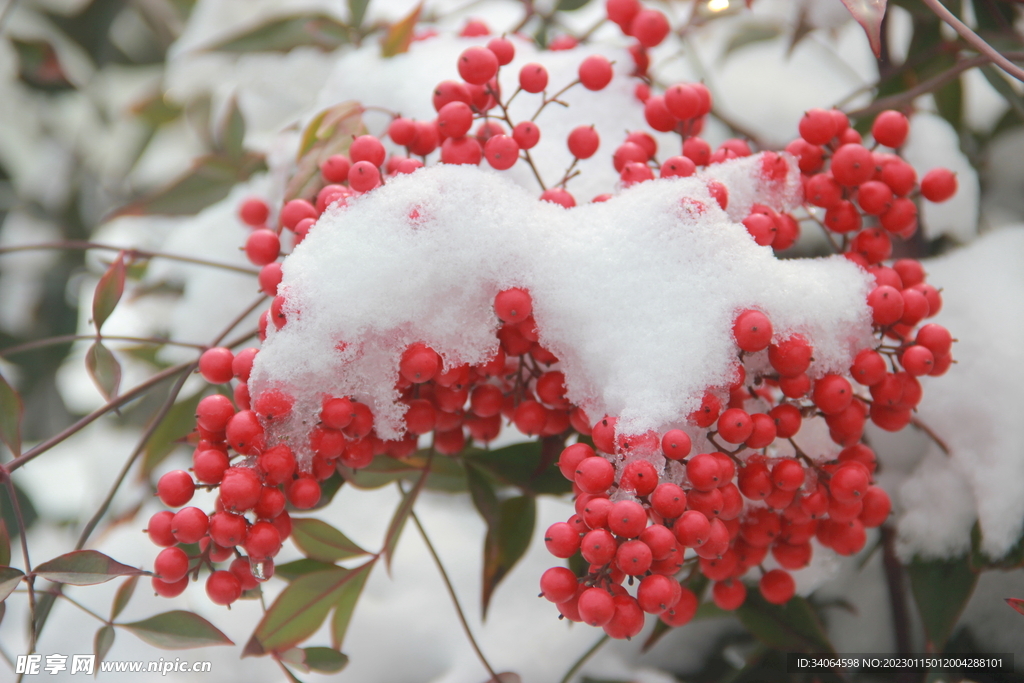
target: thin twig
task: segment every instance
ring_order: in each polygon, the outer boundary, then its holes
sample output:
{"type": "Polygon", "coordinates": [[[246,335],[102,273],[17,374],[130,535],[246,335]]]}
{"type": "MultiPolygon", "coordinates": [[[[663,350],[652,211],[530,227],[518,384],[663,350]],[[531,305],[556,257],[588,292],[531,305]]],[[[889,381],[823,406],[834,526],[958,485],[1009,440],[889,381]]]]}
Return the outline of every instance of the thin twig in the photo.
{"type": "Polygon", "coordinates": [[[856,118],[873,115],[889,109],[899,109],[907,105],[919,96],[935,91],[959,77],[961,73],[967,70],[990,63],[991,59],[984,55],[978,55],[969,59],[956,62],[952,67],[924,81],[913,87],[890,96],[876,100],[867,106],[846,113],[851,117],[856,118]]]}
{"type": "Polygon", "coordinates": [[[588,659],[596,653],[610,638],[607,634],[600,638],[597,642],[580,657],[567,672],[561,680],[561,683],[570,683],[572,678],[588,659]]]}
{"type": "Polygon", "coordinates": [[[153,337],[149,338],[125,336],[98,335],[62,335],[34,341],[0,350],[0,357],[6,357],[42,348],[83,340],[118,341],[145,344],[177,346],[202,350],[207,348],[205,345],[153,337]]]}
{"type": "Polygon", "coordinates": [[[913,427],[923,432],[948,456],[951,454],[950,450],[945,442],[926,424],[919,419],[920,418],[913,417],[910,422],[913,427]]]}
{"type": "Polygon", "coordinates": [[[982,54],[986,55],[997,65],[1007,73],[1024,82],[1024,70],[1018,67],[962,22],[937,0],[923,0],[926,5],[942,20],[956,30],[959,35],[982,54]]]}
{"type": "MultiPolygon", "coordinates": [[[[497,92],[488,84],[487,87],[488,92],[502,111],[502,118],[511,129],[515,128],[507,109],[508,104],[521,89],[517,89],[509,99],[507,103],[502,103],[497,92]]],[[[547,189],[533,161],[528,149],[523,149],[524,159],[531,169],[543,192],[547,189]]]]}
{"type": "Polygon", "coordinates": [[[219,268],[250,275],[259,275],[259,270],[245,267],[181,255],[137,249],[125,248],[93,242],[70,240],[69,241],[47,242],[6,247],[0,248],[0,255],[22,251],[56,249],[91,250],[105,250],[123,252],[131,258],[142,259],[160,258],[199,265],[219,268]]]}
{"type": "Polygon", "coordinates": [[[445,584],[465,633],[472,647],[494,682],[498,683],[499,679],[497,674],[487,660],[473,635],[448,575],[441,562],[439,557],[423,527],[414,511],[410,509],[410,515],[433,559],[445,584]]]}

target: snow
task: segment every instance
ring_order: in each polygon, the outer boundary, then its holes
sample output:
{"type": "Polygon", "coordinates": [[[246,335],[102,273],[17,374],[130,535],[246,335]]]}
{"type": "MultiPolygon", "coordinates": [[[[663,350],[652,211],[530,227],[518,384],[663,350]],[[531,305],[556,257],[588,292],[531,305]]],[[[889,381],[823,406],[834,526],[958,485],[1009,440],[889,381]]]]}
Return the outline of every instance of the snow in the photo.
{"type": "MultiPolygon", "coordinates": [[[[497,349],[492,299],[501,289],[519,285],[531,290],[541,343],[560,358],[570,399],[593,416],[620,415],[624,434],[675,425],[696,408],[705,389],[727,385],[737,352],[730,329],[736,313],[746,308],[760,308],[773,321],[778,339],[803,332],[815,348],[815,375],[848,367],[852,353],[868,344],[867,274],[843,259],[776,260],[770,248],[757,246],[743,227],[728,220],[698,178],[654,181],[636,186],[607,202],[567,209],[537,200],[512,183],[474,168],[433,167],[399,178],[342,208],[330,209],[283,265],[282,291],[288,323],[279,331],[270,331],[254,366],[249,386],[254,396],[275,385],[296,393],[296,437],[319,409],[323,394],[356,396],[374,409],[378,434],[386,439],[400,436],[402,407],[394,402],[398,357],[409,343],[425,342],[443,356],[447,365],[484,363],[497,349]]],[[[739,195],[739,180],[764,185],[752,171],[757,161],[741,160],[725,166],[724,179],[732,166],[747,169],[730,189],[739,195]]]]}

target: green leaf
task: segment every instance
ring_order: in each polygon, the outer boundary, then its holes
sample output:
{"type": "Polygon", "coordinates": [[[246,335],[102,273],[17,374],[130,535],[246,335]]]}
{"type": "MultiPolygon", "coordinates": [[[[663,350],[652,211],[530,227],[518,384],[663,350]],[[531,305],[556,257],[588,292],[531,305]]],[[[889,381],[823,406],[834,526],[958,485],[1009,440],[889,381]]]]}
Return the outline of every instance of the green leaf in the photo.
{"type": "Polygon", "coordinates": [[[105,625],[96,632],[94,639],[94,650],[96,658],[96,666],[98,670],[99,665],[105,658],[114,642],[115,636],[115,630],[113,626],[109,625],[105,625]]]}
{"type": "MultiPolygon", "coordinates": [[[[6,486],[0,485],[0,520],[4,521],[9,534],[16,536],[20,531],[19,526],[10,497],[6,486]]],[[[30,528],[38,517],[36,510],[30,498],[15,483],[14,487],[16,500],[22,516],[23,524],[26,529],[30,528]]]]}
{"type": "Polygon", "coordinates": [[[759,23],[746,25],[734,32],[726,46],[723,54],[723,58],[744,47],[755,43],[773,40],[781,35],[780,27],[769,24],[759,23]]]}
{"type": "Polygon", "coordinates": [[[19,395],[11,386],[1,374],[0,377],[0,438],[7,446],[13,455],[17,457],[21,455],[21,440],[20,425],[23,412],[23,404],[19,395]]]}
{"type": "Polygon", "coordinates": [[[0,517],[0,566],[6,566],[10,564],[11,556],[11,550],[10,537],[4,520],[0,517]]]}
{"type": "Polygon", "coordinates": [[[275,566],[275,577],[281,578],[287,581],[291,581],[302,576],[315,572],[335,568],[335,565],[310,559],[302,559],[275,566]]]}
{"type": "Polygon", "coordinates": [[[367,551],[361,548],[349,539],[340,531],[323,521],[313,518],[293,518],[292,523],[292,539],[302,552],[312,559],[329,562],[367,554],[367,551]]]}
{"type": "Polygon", "coordinates": [[[545,457],[545,444],[537,440],[513,445],[490,451],[472,450],[466,453],[465,462],[478,465],[495,477],[503,484],[518,487],[524,491],[539,494],[561,495],[572,491],[572,484],[562,476],[555,464],[557,453],[554,458],[545,457]]]}
{"type": "Polygon", "coordinates": [[[559,0],[556,6],[556,11],[572,11],[577,10],[587,5],[591,0],[559,0]]]}
{"type": "Polygon", "coordinates": [[[243,53],[248,52],[287,52],[300,46],[312,46],[327,50],[333,50],[349,41],[349,31],[347,26],[333,18],[322,14],[311,14],[277,18],[252,30],[239,34],[209,48],[212,51],[243,53]]]}
{"type": "Polygon", "coordinates": [[[109,401],[117,396],[122,376],[121,366],[111,351],[99,341],[95,341],[88,349],[85,360],[86,368],[91,378],[105,400],[109,401]]]}
{"type": "Polygon", "coordinates": [[[176,610],[156,615],[145,620],[117,625],[130,631],[144,641],[161,649],[186,649],[216,645],[234,645],[232,641],[212,624],[198,615],[188,611],[176,610]]]}
{"type": "Polygon", "coordinates": [[[349,16],[349,23],[353,28],[357,29],[361,28],[370,0],[348,0],[349,16]]]}
{"type": "Polygon", "coordinates": [[[477,466],[467,462],[466,470],[468,485],[473,503],[488,527],[497,526],[499,517],[499,505],[496,494],[492,485],[477,466]]]}
{"type": "Polygon", "coordinates": [[[907,568],[912,590],[926,635],[926,645],[929,652],[941,652],[974,589],[979,575],[971,570],[968,556],[954,560],[934,560],[926,561],[915,558],[907,568]]]}
{"type": "Polygon", "coordinates": [[[757,638],[770,647],[801,652],[834,653],[834,649],[810,604],[803,597],[794,597],[782,606],[767,603],[758,591],[750,591],[745,602],[735,613],[750,632],[757,638]]]}
{"type": "Polygon", "coordinates": [[[331,624],[332,644],[336,650],[341,648],[357,602],[374,563],[370,562],[356,569],[357,575],[353,577],[342,589],[335,599],[335,610],[331,624]]]}
{"type": "Polygon", "coordinates": [[[868,38],[870,47],[877,58],[881,55],[881,24],[885,13],[887,0],[841,0],[856,21],[862,26],[868,38]]]}
{"type": "Polygon", "coordinates": [[[146,444],[142,462],[141,473],[142,477],[148,477],[153,471],[174,449],[179,441],[188,436],[195,427],[195,415],[198,404],[203,396],[203,391],[175,404],[167,413],[146,444]]]}
{"type": "Polygon", "coordinates": [[[301,137],[296,170],[285,189],[285,201],[296,198],[312,199],[323,183],[319,165],[333,155],[347,153],[353,137],[364,134],[366,130],[362,120],[362,107],[358,102],[348,101],[340,103],[322,111],[308,124],[301,137]]]}
{"type": "Polygon", "coordinates": [[[98,282],[94,292],[92,307],[92,318],[98,334],[102,325],[113,311],[122,296],[124,288],[126,271],[124,260],[124,254],[122,250],[101,277],[98,282]]]}
{"type": "Polygon", "coordinates": [[[404,18],[390,27],[384,37],[382,44],[382,56],[386,58],[408,51],[414,34],[415,28],[420,16],[423,6],[421,2],[404,18]]]}
{"type": "Polygon", "coordinates": [[[227,115],[219,131],[218,139],[222,150],[232,158],[240,158],[244,152],[245,122],[237,103],[237,99],[231,98],[227,115]]]}
{"type": "Polygon", "coordinates": [[[134,592],[140,576],[136,575],[130,577],[119,586],[114,598],[111,610],[111,622],[119,616],[130,600],[134,592]]]}
{"type": "Polygon", "coordinates": [[[128,215],[193,215],[225,198],[236,184],[247,179],[255,173],[265,171],[267,167],[263,155],[247,151],[239,159],[223,154],[204,155],[195,160],[191,169],[165,187],[116,211],[110,218],[128,215]]]}
{"type": "Polygon", "coordinates": [[[33,574],[54,582],[75,585],[92,585],[106,582],[120,576],[127,576],[143,574],[142,570],[121,563],[95,550],[80,550],[65,554],[37,566],[33,574]]]}
{"type": "Polygon", "coordinates": [[[353,570],[338,567],[301,576],[289,584],[266,612],[245,649],[243,656],[287,650],[316,632],[337,600],[341,596],[346,584],[359,576],[364,566],[353,570]]]}
{"type": "Polygon", "coordinates": [[[482,594],[482,615],[485,619],[491,597],[498,584],[507,574],[528,548],[534,529],[536,514],[536,502],[533,497],[524,495],[511,498],[502,502],[499,507],[498,524],[489,528],[485,539],[482,594]]]}
{"type": "Polygon", "coordinates": [[[21,570],[11,567],[5,566],[0,568],[0,603],[4,600],[13,592],[24,576],[24,574],[21,570]]]}
{"type": "Polygon", "coordinates": [[[349,661],[348,656],[334,649],[323,647],[310,647],[304,649],[306,666],[312,670],[324,673],[337,673],[346,667],[349,661]]]}

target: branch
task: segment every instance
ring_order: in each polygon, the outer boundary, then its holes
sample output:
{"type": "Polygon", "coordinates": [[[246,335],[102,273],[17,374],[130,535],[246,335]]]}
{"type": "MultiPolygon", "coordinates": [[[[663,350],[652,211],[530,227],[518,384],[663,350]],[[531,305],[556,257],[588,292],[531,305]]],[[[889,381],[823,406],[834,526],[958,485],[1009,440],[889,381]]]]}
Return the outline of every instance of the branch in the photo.
{"type": "Polygon", "coordinates": [[[570,683],[571,679],[587,660],[597,652],[610,638],[607,634],[599,639],[595,644],[580,657],[566,673],[560,683],[570,683]]]}
{"type": "Polygon", "coordinates": [[[989,57],[992,62],[1020,81],[1024,82],[1024,70],[1018,67],[962,22],[937,0],[922,0],[940,19],[956,30],[960,36],[981,53],[989,57]]]}
{"type": "Polygon", "coordinates": [[[68,240],[70,241],[46,242],[0,248],[0,255],[22,251],[56,249],[89,250],[93,249],[123,252],[131,258],[138,259],[162,258],[182,262],[218,268],[251,275],[258,275],[259,271],[255,269],[203,259],[179,255],[136,249],[125,249],[121,247],[85,241],[68,240]]]}
{"type": "Polygon", "coordinates": [[[0,469],[0,475],[3,479],[9,495],[13,512],[19,533],[25,569],[29,606],[30,641],[28,654],[34,653],[36,644],[36,631],[35,627],[36,605],[34,590],[34,581],[27,542],[26,527],[12,478],[10,472],[0,469]]]}
{"type": "Polygon", "coordinates": [[[494,682],[498,683],[500,679],[486,658],[475,639],[460,604],[448,575],[444,568],[438,555],[428,537],[415,512],[411,510],[410,515],[426,545],[441,575],[452,601],[460,621],[473,649],[494,682]]]}
{"type": "Polygon", "coordinates": [[[25,343],[0,350],[0,357],[6,357],[42,348],[83,340],[99,340],[131,342],[145,344],[177,346],[202,350],[207,349],[204,345],[153,337],[148,338],[140,337],[104,335],[62,335],[25,343]]]}

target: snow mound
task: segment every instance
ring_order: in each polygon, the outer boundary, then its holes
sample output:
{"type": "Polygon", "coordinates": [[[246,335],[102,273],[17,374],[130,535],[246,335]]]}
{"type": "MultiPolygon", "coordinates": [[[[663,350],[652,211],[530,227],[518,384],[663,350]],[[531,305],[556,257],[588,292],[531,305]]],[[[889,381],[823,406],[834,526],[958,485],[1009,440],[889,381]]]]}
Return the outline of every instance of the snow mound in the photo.
{"type": "MultiPolygon", "coordinates": [[[[403,405],[396,404],[399,354],[411,343],[424,342],[440,353],[448,367],[486,362],[498,349],[493,299],[500,290],[518,285],[531,291],[541,344],[560,358],[570,399],[593,416],[619,415],[624,434],[681,424],[708,388],[727,385],[738,359],[730,328],[738,311],[759,308],[772,318],[778,340],[799,332],[814,344],[814,373],[846,370],[853,350],[867,346],[871,329],[866,298],[870,277],[845,259],[777,260],[769,247],[758,247],[742,225],[732,222],[709,195],[704,178],[660,180],[637,185],[609,201],[570,209],[539,201],[515,184],[475,168],[438,166],[401,177],[345,206],[329,209],[285,263],[282,289],[288,321],[281,330],[270,329],[249,381],[254,396],[271,387],[285,388],[297,397],[290,427],[293,449],[315,421],[323,395],[351,395],[373,408],[378,435],[387,440],[401,437],[403,405]]],[[[751,199],[765,198],[786,185],[764,180],[756,157],[725,164],[716,175],[746,185],[751,199]]]]}

